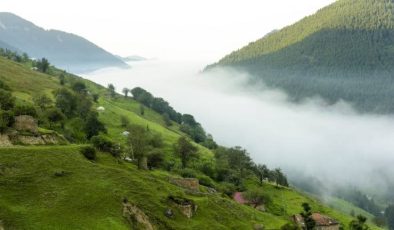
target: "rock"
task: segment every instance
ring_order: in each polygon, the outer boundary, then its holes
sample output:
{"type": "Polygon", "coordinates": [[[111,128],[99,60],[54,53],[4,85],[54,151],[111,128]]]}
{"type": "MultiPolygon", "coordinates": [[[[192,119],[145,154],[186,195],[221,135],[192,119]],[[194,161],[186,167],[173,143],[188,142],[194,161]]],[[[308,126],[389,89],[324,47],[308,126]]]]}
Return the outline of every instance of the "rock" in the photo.
{"type": "Polygon", "coordinates": [[[217,193],[217,190],[213,188],[209,187],[207,187],[207,192],[211,194],[217,193]]]}
{"type": "Polygon", "coordinates": [[[12,146],[12,141],[11,143],[10,139],[8,135],[0,135],[0,146],[3,147],[8,147],[12,146]]]}
{"type": "Polygon", "coordinates": [[[169,218],[173,218],[174,217],[174,213],[173,213],[172,209],[169,208],[165,211],[164,215],[169,218]]]}
{"type": "Polygon", "coordinates": [[[44,140],[40,137],[42,136],[17,136],[17,144],[18,142],[25,145],[44,145],[46,144],[44,140]]]}
{"type": "Polygon", "coordinates": [[[172,204],[176,206],[179,211],[185,216],[190,219],[191,218],[192,218],[197,211],[198,207],[193,201],[185,198],[169,196],[168,199],[172,204]]]}
{"type": "Polygon", "coordinates": [[[195,178],[171,178],[170,177],[169,182],[180,187],[193,191],[199,191],[199,180],[195,178]]]}
{"type": "Polygon", "coordinates": [[[19,131],[27,131],[33,133],[38,133],[38,128],[37,121],[31,116],[26,115],[22,115],[20,116],[16,116],[15,119],[14,128],[19,131]]]}
{"type": "Polygon", "coordinates": [[[128,202],[126,197],[123,201],[123,215],[129,222],[132,226],[132,229],[136,229],[153,230],[155,229],[153,225],[150,223],[149,218],[146,214],[135,205],[132,204],[128,202]]]}

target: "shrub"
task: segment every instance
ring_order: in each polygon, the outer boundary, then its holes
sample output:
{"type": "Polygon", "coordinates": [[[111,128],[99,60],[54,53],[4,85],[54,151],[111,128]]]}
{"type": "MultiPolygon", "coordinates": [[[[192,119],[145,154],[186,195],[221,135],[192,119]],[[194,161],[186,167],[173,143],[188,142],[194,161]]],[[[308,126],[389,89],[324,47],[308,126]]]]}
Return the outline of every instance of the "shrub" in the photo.
{"type": "Polygon", "coordinates": [[[14,115],[17,116],[24,115],[28,115],[33,117],[37,117],[37,112],[33,105],[18,105],[12,110],[14,111],[14,115]]]}
{"type": "Polygon", "coordinates": [[[86,146],[88,147],[83,147],[80,151],[85,157],[86,159],[91,160],[96,160],[96,152],[95,148],[94,148],[90,146],[86,146]]]}
{"type": "Polygon", "coordinates": [[[233,184],[225,182],[221,183],[216,187],[219,191],[220,191],[227,195],[227,196],[231,196],[237,191],[237,187],[233,184]]]}
{"type": "Polygon", "coordinates": [[[121,151],[121,147],[110,140],[110,139],[100,135],[99,136],[95,136],[91,138],[91,141],[94,147],[101,151],[110,153],[112,155],[115,157],[121,156],[120,155],[121,151]]]}
{"type": "Polygon", "coordinates": [[[121,124],[121,127],[125,128],[129,126],[130,124],[130,123],[129,119],[125,116],[121,116],[120,120],[121,124]]]}
{"type": "Polygon", "coordinates": [[[158,149],[155,149],[148,153],[147,158],[147,162],[148,166],[150,169],[154,168],[158,168],[162,166],[164,161],[164,155],[162,151],[158,149]]]}
{"type": "Polygon", "coordinates": [[[155,148],[161,148],[163,145],[163,139],[161,135],[162,134],[157,133],[155,134],[151,134],[149,138],[148,144],[155,148]]]}
{"type": "Polygon", "coordinates": [[[185,169],[181,169],[179,172],[180,175],[185,178],[197,178],[198,173],[194,170],[189,168],[183,168],[185,169]]]}
{"type": "Polygon", "coordinates": [[[208,176],[204,175],[201,175],[197,177],[199,181],[200,184],[205,186],[214,188],[215,186],[215,184],[213,180],[208,176]]]}
{"type": "Polygon", "coordinates": [[[12,126],[13,125],[15,121],[13,113],[9,111],[0,111],[0,132],[3,133],[7,130],[7,128],[12,126]]]}
{"type": "Polygon", "coordinates": [[[12,95],[11,92],[7,91],[3,89],[0,89],[0,109],[5,110],[9,110],[13,108],[15,104],[15,99],[12,95]]]}

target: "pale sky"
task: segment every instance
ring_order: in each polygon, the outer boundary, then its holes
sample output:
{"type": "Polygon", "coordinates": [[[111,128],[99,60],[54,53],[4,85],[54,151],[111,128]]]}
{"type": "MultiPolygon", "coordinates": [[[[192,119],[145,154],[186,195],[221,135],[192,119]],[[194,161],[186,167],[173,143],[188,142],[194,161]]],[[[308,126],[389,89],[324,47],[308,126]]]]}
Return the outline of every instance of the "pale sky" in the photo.
{"type": "Polygon", "coordinates": [[[300,19],[335,1],[333,0],[191,0],[87,0],[61,0],[57,1],[49,0],[1,0],[0,12],[12,12],[46,29],[56,29],[80,35],[113,53],[125,56],[136,54],[151,58],[155,57],[170,60],[203,60],[209,62],[215,61],[232,51],[241,47],[271,31],[293,23],[300,19]]]}

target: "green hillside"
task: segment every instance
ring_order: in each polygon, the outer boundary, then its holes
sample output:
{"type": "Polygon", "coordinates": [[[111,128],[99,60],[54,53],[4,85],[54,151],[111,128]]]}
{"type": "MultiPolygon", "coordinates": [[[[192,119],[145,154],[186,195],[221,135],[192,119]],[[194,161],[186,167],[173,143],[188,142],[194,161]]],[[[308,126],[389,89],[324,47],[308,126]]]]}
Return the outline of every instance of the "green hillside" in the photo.
{"type": "MultiPolygon", "coordinates": [[[[212,150],[195,143],[199,157],[194,158],[185,170],[180,167],[180,159],[174,152],[174,146],[180,137],[186,135],[180,131],[180,125],[173,122],[172,126],[166,126],[163,116],[146,107],[144,115],[140,113],[140,105],[137,101],[120,95],[110,96],[108,89],[91,82],[63,72],[52,67],[47,75],[31,69],[30,63],[17,63],[0,57],[0,79],[11,88],[17,104],[32,104],[36,95],[41,93],[52,94],[62,87],[76,87],[70,83],[82,81],[87,87],[90,95],[99,94],[99,99],[91,107],[103,106],[106,111],[99,113],[99,119],[107,129],[105,136],[115,143],[126,144],[126,138],[120,134],[126,129],[121,126],[121,117],[126,117],[132,124],[144,126],[152,132],[161,134],[163,142],[159,149],[164,152],[165,160],[162,166],[151,170],[140,170],[134,162],[129,162],[116,155],[101,151],[97,152],[97,159],[93,161],[87,160],[80,152],[81,148],[91,145],[89,141],[68,139],[73,144],[40,146],[18,145],[0,148],[0,227],[8,229],[144,229],[141,225],[135,224],[135,217],[123,216],[123,203],[135,205],[148,219],[150,224],[156,229],[252,229],[257,224],[262,225],[267,229],[278,229],[290,221],[290,216],[298,213],[302,210],[301,203],[308,202],[314,211],[323,213],[340,221],[345,229],[353,218],[347,213],[340,212],[326,206],[317,200],[292,189],[266,182],[260,187],[257,177],[252,174],[245,174],[243,182],[234,189],[246,191],[257,189],[272,200],[266,203],[266,212],[259,211],[249,206],[236,204],[227,194],[228,188],[234,187],[230,183],[215,181],[218,177],[210,174],[206,166],[213,165],[226,160],[226,156],[218,155],[218,150],[212,150]],[[194,193],[169,183],[169,179],[185,174],[200,177],[200,183],[216,188],[217,192],[208,193],[209,187],[200,186],[199,191],[194,193]],[[186,201],[198,207],[193,217],[189,218],[183,215],[174,203],[177,199],[186,201]],[[170,207],[175,214],[169,218],[164,214],[170,207]],[[64,73],[66,83],[62,86],[59,81],[64,73]]],[[[72,117],[65,122],[64,129],[56,125],[51,126],[58,132],[67,136],[67,131],[78,118],[72,117]]],[[[221,149],[226,154],[240,152],[235,150],[229,151],[221,149]]],[[[221,165],[221,170],[230,170],[221,165]]],[[[372,229],[379,229],[371,224],[372,229]]],[[[70,137],[76,138],[74,133],[70,137]]],[[[236,168],[235,164],[229,166],[236,168]]]]}
{"type": "Polygon", "coordinates": [[[260,39],[228,55],[207,69],[217,66],[228,66],[243,69],[254,75],[256,79],[262,79],[266,84],[283,89],[290,94],[291,98],[297,101],[310,96],[323,96],[330,104],[342,99],[351,103],[359,110],[365,112],[390,113],[394,112],[394,104],[391,99],[393,90],[393,78],[392,74],[394,57],[394,3],[389,0],[340,0],[320,10],[315,14],[307,17],[294,24],[260,39]]]}

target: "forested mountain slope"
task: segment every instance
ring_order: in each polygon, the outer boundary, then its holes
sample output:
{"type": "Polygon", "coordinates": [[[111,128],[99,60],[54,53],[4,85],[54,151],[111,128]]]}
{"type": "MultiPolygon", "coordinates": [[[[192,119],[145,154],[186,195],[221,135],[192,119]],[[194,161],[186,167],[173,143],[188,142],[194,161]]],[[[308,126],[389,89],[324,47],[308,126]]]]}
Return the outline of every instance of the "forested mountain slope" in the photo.
{"type": "Polygon", "coordinates": [[[217,63],[208,67],[208,69],[219,66],[233,67],[245,70],[252,74],[254,80],[259,79],[263,80],[266,84],[283,89],[288,92],[294,101],[313,96],[320,96],[326,99],[330,104],[342,99],[348,101],[360,111],[365,112],[390,113],[394,112],[394,103],[391,99],[394,91],[393,77],[394,47],[394,3],[389,0],[340,0],[328,6],[294,24],[260,39],[228,55],[217,63]]]}

